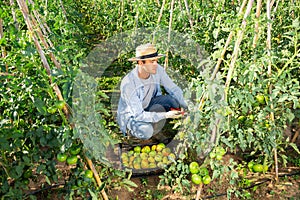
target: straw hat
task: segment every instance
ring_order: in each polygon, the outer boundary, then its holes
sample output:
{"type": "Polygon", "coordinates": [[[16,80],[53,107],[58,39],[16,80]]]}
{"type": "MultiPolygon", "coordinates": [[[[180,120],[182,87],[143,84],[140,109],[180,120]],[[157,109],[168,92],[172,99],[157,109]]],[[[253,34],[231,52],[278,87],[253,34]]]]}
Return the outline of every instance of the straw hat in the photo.
{"type": "Polygon", "coordinates": [[[159,58],[160,58],[164,56],[163,54],[158,54],[156,49],[154,45],[149,43],[148,43],[146,44],[141,45],[136,48],[136,57],[134,57],[127,60],[131,61],[146,60],[152,59],[159,58]]]}

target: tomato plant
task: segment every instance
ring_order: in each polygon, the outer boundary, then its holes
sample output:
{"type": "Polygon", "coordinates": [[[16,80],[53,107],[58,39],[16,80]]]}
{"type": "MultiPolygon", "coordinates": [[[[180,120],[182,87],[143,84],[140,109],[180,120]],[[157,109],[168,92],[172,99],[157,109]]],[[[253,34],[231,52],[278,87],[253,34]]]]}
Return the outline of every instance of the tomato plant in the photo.
{"type": "MultiPolygon", "coordinates": [[[[252,8],[251,13],[244,21],[245,27],[241,28],[243,8],[240,13],[241,1],[189,1],[189,10],[182,12],[183,5],[181,1],[175,3],[174,10],[170,12],[170,1],[166,1],[164,7],[157,1],[150,2],[145,0],[132,2],[122,1],[53,1],[49,3],[37,0],[29,6],[29,15],[40,15],[39,25],[44,24],[45,38],[51,42],[50,48],[43,45],[41,49],[47,59],[42,60],[33,40],[37,26],[32,33],[22,15],[22,10],[17,3],[12,4],[8,1],[1,1],[0,23],[2,32],[0,39],[1,50],[0,71],[0,120],[1,178],[0,193],[3,198],[14,199],[24,199],[24,193],[30,181],[36,181],[36,176],[43,176],[49,185],[57,182],[59,173],[56,167],[56,159],[61,162],[70,161],[72,174],[66,184],[67,191],[66,198],[73,198],[77,195],[86,198],[86,194],[92,195],[100,193],[100,188],[92,180],[83,178],[85,165],[83,157],[86,155],[103,170],[99,171],[101,177],[108,177],[103,186],[115,186],[134,187],[135,185],[126,178],[127,172],[111,169],[105,165],[105,146],[122,139],[111,110],[112,95],[106,90],[115,90],[122,77],[133,67],[126,59],[132,55],[132,49],[116,58],[97,80],[78,69],[86,65],[82,61],[100,41],[106,41],[116,35],[146,27],[153,28],[153,35],[159,33],[158,27],[170,27],[176,32],[182,33],[184,40],[177,38],[172,34],[169,43],[176,48],[167,48],[169,66],[176,74],[180,74],[188,83],[184,88],[185,97],[190,100],[188,116],[181,124],[183,130],[180,135],[183,152],[178,157],[174,157],[171,165],[160,178],[160,184],[171,186],[177,193],[189,191],[190,183],[189,171],[196,173],[197,169],[189,168],[190,159],[205,161],[212,172],[212,181],[229,171],[231,180],[236,178],[235,167],[237,163],[231,162],[229,167],[223,165],[227,152],[241,153],[248,162],[255,158],[255,163],[263,163],[263,171],[273,170],[275,151],[280,163],[286,164],[286,146],[290,145],[297,151],[297,146],[289,142],[284,133],[286,126],[298,123],[299,119],[299,33],[299,5],[299,1],[278,1],[270,20],[265,11],[264,2],[260,19],[255,17],[252,8]],[[192,40],[199,45],[199,51],[205,52],[200,60],[188,57],[195,52],[182,48],[192,40]],[[71,108],[73,117],[71,122],[65,117],[62,110],[65,106],[71,108]],[[53,89],[54,84],[58,86],[62,95],[59,99],[53,89]],[[43,66],[46,61],[50,64],[50,73],[43,66]],[[271,35],[266,34],[270,22],[272,26],[271,35]],[[265,45],[268,37],[271,41],[271,49],[265,45]],[[243,36],[240,46],[236,45],[239,36],[243,36]],[[57,59],[61,67],[54,65],[53,58],[57,59]],[[255,31],[255,25],[259,21],[259,30],[255,31]],[[217,70],[216,76],[212,78],[212,73],[217,70]],[[174,16],[170,24],[170,13],[174,16]],[[80,148],[71,147],[79,143],[80,148]],[[230,35],[232,39],[225,46],[230,35]],[[217,69],[219,58],[221,63],[217,69]],[[239,54],[234,55],[235,49],[239,54]],[[221,55],[225,48],[225,54],[221,55]]],[[[160,151],[165,147],[153,145],[151,150],[160,151]]],[[[158,46],[164,37],[165,33],[156,42],[158,46]]],[[[254,170],[254,163],[248,164],[249,169],[254,170]]]]}

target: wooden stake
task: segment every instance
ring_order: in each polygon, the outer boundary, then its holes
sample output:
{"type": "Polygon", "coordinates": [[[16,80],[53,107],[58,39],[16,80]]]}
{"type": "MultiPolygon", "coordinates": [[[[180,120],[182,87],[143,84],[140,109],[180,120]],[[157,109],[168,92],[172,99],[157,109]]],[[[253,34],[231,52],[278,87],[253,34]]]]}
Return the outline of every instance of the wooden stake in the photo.
{"type": "MultiPolygon", "coordinates": [[[[3,27],[3,19],[0,18],[0,38],[1,40],[4,36],[3,27]]],[[[4,46],[2,46],[1,49],[1,57],[4,58],[5,58],[7,54],[4,46]]],[[[8,70],[6,65],[6,73],[7,71],[8,73],[7,69],[8,70]]]]}
{"type": "MultiPolygon", "coordinates": [[[[94,166],[92,161],[86,156],[85,157],[85,158],[89,166],[89,167],[92,171],[94,175],[96,181],[99,187],[103,186],[102,185],[102,182],[99,176],[97,171],[94,166]]],[[[107,195],[105,191],[105,190],[102,189],[101,192],[102,196],[104,199],[105,200],[109,200],[107,195]]]]}
{"type": "Polygon", "coordinates": [[[258,37],[259,39],[259,22],[258,20],[260,16],[262,4],[262,0],[258,0],[257,2],[256,11],[256,19],[257,21],[255,23],[255,35],[253,41],[253,48],[256,48],[258,37]]]}
{"type": "MultiPolygon", "coordinates": [[[[50,66],[48,62],[41,46],[35,34],[35,32],[33,28],[32,22],[30,19],[29,11],[27,6],[25,2],[22,0],[17,0],[19,7],[22,13],[26,24],[28,28],[28,29],[31,33],[32,38],[37,49],[41,58],[44,68],[45,68],[50,79],[50,83],[52,84],[50,66]]],[[[86,158],[86,159],[90,168],[93,172],[96,180],[99,186],[100,188],[102,184],[99,176],[91,160],[87,157],[86,158]]],[[[59,100],[63,100],[63,98],[61,94],[61,92],[57,84],[54,84],[53,88],[59,100]]],[[[108,200],[108,198],[104,190],[102,190],[101,193],[104,199],[107,200],[108,200]]],[[[69,117],[69,114],[68,109],[65,113],[66,116],[69,117]]]]}
{"type": "Polygon", "coordinates": [[[160,12],[157,22],[158,25],[160,22],[162,17],[165,4],[165,1],[167,0],[163,0],[162,6],[161,7],[160,12]]]}
{"type": "Polygon", "coordinates": [[[246,19],[250,13],[252,6],[254,0],[249,0],[247,5],[247,9],[244,15],[243,22],[242,20],[241,30],[238,31],[237,35],[237,39],[235,43],[234,49],[229,67],[225,84],[225,93],[224,97],[226,101],[227,98],[227,91],[228,91],[235,65],[236,60],[240,49],[240,45],[243,38],[244,33],[246,25],[247,24],[246,19]]]}
{"type": "MultiPolygon", "coordinates": [[[[30,17],[36,32],[39,37],[39,38],[42,42],[44,46],[47,50],[51,47],[54,48],[54,46],[50,40],[46,41],[44,35],[48,36],[48,34],[44,26],[43,25],[42,21],[39,17],[39,14],[35,11],[37,10],[33,10],[34,15],[35,17],[29,15],[30,17]],[[39,22],[39,26],[37,22],[37,20],[39,22]]],[[[49,52],[49,55],[51,59],[55,66],[59,69],[61,69],[61,65],[60,64],[57,60],[52,52],[49,52]]],[[[33,5],[34,5],[34,2],[31,0],[29,0],[29,3],[33,5]]],[[[28,9],[27,12],[29,13],[28,9]]]]}
{"type": "MultiPolygon", "coordinates": [[[[221,53],[221,55],[218,59],[217,63],[212,74],[211,79],[211,80],[215,80],[214,79],[216,75],[219,70],[220,65],[222,62],[225,54],[229,45],[234,34],[234,33],[233,29],[229,34],[224,47],[221,53]]],[[[244,0],[242,4],[238,13],[238,16],[241,15],[241,14],[244,9],[246,5],[247,0],[244,0]]]]}
{"type": "Polygon", "coordinates": [[[156,0],[158,6],[160,6],[160,1],[158,0],[156,0]]]}
{"type": "Polygon", "coordinates": [[[175,0],[172,0],[171,2],[170,17],[169,23],[168,38],[168,43],[166,55],[165,60],[164,69],[166,70],[168,66],[168,60],[169,46],[171,38],[172,24],[173,13],[175,0]]]}
{"type": "MultiPolygon", "coordinates": [[[[23,0],[17,0],[17,2],[22,13],[26,24],[36,47],[40,56],[42,63],[48,74],[50,83],[52,84],[51,73],[50,65],[49,64],[42,48],[35,34],[35,32],[28,12],[28,8],[26,4],[23,0]]],[[[53,88],[58,98],[58,100],[64,100],[60,90],[57,84],[53,84],[53,88]]],[[[68,108],[66,104],[63,109],[64,112],[67,118],[71,117],[70,116],[70,113],[68,108]]]]}
{"type": "MultiPolygon", "coordinates": [[[[212,74],[211,79],[212,80],[214,80],[218,71],[219,71],[220,64],[222,63],[223,59],[229,45],[234,34],[234,31],[231,31],[229,34],[224,47],[221,53],[221,55],[218,59],[217,63],[212,74]]],[[[202,95],[199,106],[199,110],[201,110],[205,101],[205,100],[207,97],[207,95],[202,95]]],[[[244,0],[242,4],[238,13],[238,16],[241,15],[246,5],[247,0],[244,0]]]]}
{"type": "Polygon", "coordinates": [[[14,8],[15,2],[14,4],[14,0],[10,0],[10,4],[13,18],[15,27],[18,31],[19,30],[19,26],[16,15],[14,8]]]}
{"type": "Polygon", "coordinates": [[[190,13],[188,2],[187,0],[184,0],[185,6],[189,21],[190,25],[192,31],[194,31],[193,25],[193,21],[191,16],[190,13]]]}
{"type": "Polygon", "coordinates": [[[298,128],[295,133],[291,141],[291,143],[295,143],[299,135],[300,129],[300,128],[298,128]]]}
{"type": "Polygon", "coordinates": [[[200,183],[198,187],[196,196],[196,200],[202,199],[201,196],[202,189],[203,187],[203,183],[200,183]]]}
{"type": "MultiPolygon", "coordinates": [[[[268,69],[267,71],[268,77],[271,77],[272,73],[272,69],[271,64],[272,66],[271,51],[271,30],[272,26],[270,22],[272,20],[271,17],[271,4],[270,0],[267,0],[267,4],[266,6],[268,23],[267,24],[267,39],[266,43],[268,58],[268,69]]],[[[275,170],[275,179],[277,183],[279,179],[278,170],[278,160],[277,149],[275,146],[273,150],[274,154],[275,170]]],[[[274,112],[271,111],[270,114],[270,120],[274,122],[275,120],[274,112]]],[[[272,102],[272,98],[270,98],[270,109],[273,110],[274,108],[274,106],[272,102]]],[[[272,89],[273,85],[271,83],[269,86],[269,94],[272,94],[272,89]]]]}

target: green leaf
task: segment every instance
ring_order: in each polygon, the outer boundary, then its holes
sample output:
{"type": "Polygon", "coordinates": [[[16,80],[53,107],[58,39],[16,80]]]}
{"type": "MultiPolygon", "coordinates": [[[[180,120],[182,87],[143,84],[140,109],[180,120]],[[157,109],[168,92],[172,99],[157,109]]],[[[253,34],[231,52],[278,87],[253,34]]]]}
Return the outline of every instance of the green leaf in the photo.
{"type": "Polygon", "coordinates": [[[132,187],[139,187],[132,181],[127,179],[123,179],[122,182],[123,183],[132,187]]]}
{"type": "Polygon", "coordinates": [[[92,198],[92,200],[98,200],[98,198],[96,194],[89,188],[88,189],[88,190],[92,198]]]}
{"type": "Polygon", "coordinates": [[[34,100],[34,105],[41,114],[45,115],[47,113],[45,103],[40,99],[35,97],[34,100]]]}
{"type": "Polygon", "coordinates": [[[300,152],[296,144],[294,143],[289,143],[290,146],[299,154],[300,154],[300,152]]]}

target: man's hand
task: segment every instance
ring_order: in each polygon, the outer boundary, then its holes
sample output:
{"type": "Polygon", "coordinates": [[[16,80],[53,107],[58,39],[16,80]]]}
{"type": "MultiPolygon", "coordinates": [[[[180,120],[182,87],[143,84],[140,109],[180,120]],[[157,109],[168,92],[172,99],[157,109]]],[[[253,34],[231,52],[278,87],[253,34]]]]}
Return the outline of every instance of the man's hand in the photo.
{"type": "Polygon", "coordinates": [[[174,110],[166,112],[166,118],[170,118],[175,119],[182,117],[182,115],[181,111],[174,110]]]}

